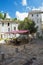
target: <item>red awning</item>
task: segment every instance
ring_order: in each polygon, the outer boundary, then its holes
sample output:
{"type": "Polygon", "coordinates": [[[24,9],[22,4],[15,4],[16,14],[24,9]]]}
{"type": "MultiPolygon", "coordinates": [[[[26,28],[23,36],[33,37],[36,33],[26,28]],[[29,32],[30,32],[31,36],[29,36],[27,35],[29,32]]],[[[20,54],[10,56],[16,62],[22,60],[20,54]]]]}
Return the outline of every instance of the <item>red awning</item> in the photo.
{"type": "Polygon", "coordinates": [[[29,30],[19,30],[18,33],[20,34],[29,33],[29,30]]]}
{"type": "Polygon", "coordinates": [[[16,30],[18,31],[15,30],[10,32],[5,32],[5,34],[23,34],[31,32],[28,30],[16,30]]]}

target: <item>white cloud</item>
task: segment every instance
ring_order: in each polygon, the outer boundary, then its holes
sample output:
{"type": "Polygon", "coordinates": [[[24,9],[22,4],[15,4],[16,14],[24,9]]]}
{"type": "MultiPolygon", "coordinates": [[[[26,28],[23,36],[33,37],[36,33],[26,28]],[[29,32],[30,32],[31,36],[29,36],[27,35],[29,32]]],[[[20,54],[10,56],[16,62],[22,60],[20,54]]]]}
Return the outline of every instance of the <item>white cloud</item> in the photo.
{"type": "Polygon", "coordinates": [[[1,12],[3,13],[3,9],[1,12]]]}
{"type": "Polygon", "coordinates": [[[9,14],[10,13],[6,13],[6,18],[11,18],[9,14]]]}
{"type": "Polygon", "coordinates": [[[24,12],[25,13],[21,13],[18,11],[16,11],[16,15],[17,19],[21,20],[25,20],[23,19],[28,16],[28,13],[24,12]]]}
{"type": "Polygon", "coordinates": [[[33,7],[32,10],[39,10],[43,11],[43,1],[41,5],[42,6],[37,7],[39,8],[33,7]]]}
{"type": "Polygon", "coordinates": [[[29,7],[26,7],[26,9],[31,10],[31,7],[27,6],[29,7]]]}
{"type": "Polygon", "coordinates": [[[43,6],[40,6],[39,9],[43,11],[43,6]]]}
{"type": "Polygon", "coordinates": [[[27,5],[27,0],[22,0],[22,5],[25,6],[27,5]]]}
{"type": "Polygon", "coordinates": [[[31,9],[34,10],[39,10],[43,11],[43,6],[39,6],[41,7],[35,8],[35,7],[31,9]]]}
{"type": "Polygon", "coordinates": [[[40,10],[40,8],[37,8],[33,7],[32,10],[40,10]]]}
{"type": "MultiPolygon", "coordinates": [[[[6,13],[6,18],[11,18],[9,14],[10,13],[6,13]]],[[[1,11],[3,15],[4,17],[4,11],[1,11]]]]}

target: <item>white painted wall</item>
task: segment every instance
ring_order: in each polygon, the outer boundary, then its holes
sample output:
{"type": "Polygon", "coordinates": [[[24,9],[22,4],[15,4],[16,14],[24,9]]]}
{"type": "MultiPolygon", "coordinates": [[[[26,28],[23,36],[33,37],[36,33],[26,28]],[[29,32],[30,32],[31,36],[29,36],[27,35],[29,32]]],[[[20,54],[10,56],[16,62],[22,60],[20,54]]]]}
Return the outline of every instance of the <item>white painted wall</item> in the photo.
{"type": "MultiPolygon", "coordinates": [[[[4,26],[2,26],[2,22],[0,20],[0,36],[2,33],[2,38],[10,38],[15,37],[15,35],[11,34],[5,34],[2,32],[8,32],[8,28],[10,28],[10,31],[14,31],[14,28],[15,26],[17,31],[18,29],[18,23],[13,22],[9,22],[10,24],[8,27],[8,22],[4,22],[4,26]]],[[[18,38],[18,34],[16,34],[16,38],[17,36],[18,38]]]]}
{"type": "Polygon", "coordinates": [[[43,23],[43,14],[41,14],[41,15],[42,25],[43,23]]]}
{"type": "MultiPolygon", "coordinates": [[[[42,21],[43,21],[43,13],[35,13],[33,12],[33,13],[29,13],[28,17],[36,23],[36,26],[38,26],[38,31],[36,31],[41,33],[42,30],[41,30],[42,21]],[[33,14],[33,17],[32,14],[33,14]],[[37,16],[38,15],[38,16],[37,16]]],[[[31,11],[32,12],[32,11],[31,11]]],[[[36,11],[35,12],[36,12],[36,11]]]]}

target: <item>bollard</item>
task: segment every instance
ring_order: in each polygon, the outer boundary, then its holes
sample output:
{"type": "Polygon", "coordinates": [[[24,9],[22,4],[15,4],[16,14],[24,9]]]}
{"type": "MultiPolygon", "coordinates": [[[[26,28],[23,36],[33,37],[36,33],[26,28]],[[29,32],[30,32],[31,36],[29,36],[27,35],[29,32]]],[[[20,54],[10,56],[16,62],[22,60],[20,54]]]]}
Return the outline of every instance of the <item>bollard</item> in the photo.
{"type": "Polygon", "coordinates": [[[14,49],[16,50],[16,53],[18,53],[18,48],[14,49]]]}
{"type": "Polygon", "coordinates": [[[4,54],[5,53],[1,52],[1,59],[3,62],[4,58],[4,54]]]}
{"type": "Polygon", "coordinates": [[[24,44],[24,48],[25,50],[25,46],[24,44]]]}

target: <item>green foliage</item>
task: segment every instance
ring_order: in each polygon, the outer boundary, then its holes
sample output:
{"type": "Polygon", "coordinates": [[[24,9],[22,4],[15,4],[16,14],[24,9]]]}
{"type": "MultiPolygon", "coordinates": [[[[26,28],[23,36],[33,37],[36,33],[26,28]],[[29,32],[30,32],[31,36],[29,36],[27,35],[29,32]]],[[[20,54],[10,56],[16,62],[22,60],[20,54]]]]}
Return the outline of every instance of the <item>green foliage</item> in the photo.
{"type": "Polygon", "coordinates": [[[16,18],[11,19],[14,21],[15,21],[18,19],[16,18]]]}
{"type": "Polygon", "coordinates": [[[25,18],[24,21],[20,21],[20,23],[18,27],[19,30],[30,30],[30,33],[35,33],[37,31],[37,27],[35,27],[35,25],[34,21],[31,20],[27,18],[25,18]]]}
{"type": "Polygon", "coordinates": [[[0,19],[3,19],[4,15],[0,12],[0,19]]]}
{"type": "Polygon", "coordinates": [[[4,20],[9,20],[9,21],[13,19],[7,18],[4,20]]]}
{"type": "Polygon", "coordinates": [[[43,40],[43,36],[38,36],[39,39],[43,40]]]}
{"type": "Polygon", "coordinates": [[[3,19],[3,21],[6,17],[6,13],[4,13],[4,14],[0,12],[0,19],[3,19]]]}
{"type": "Polygon", "coordinates": [[[3,19],[6,19],[6,13],[4,13],[4,15],[3,19]]]}

